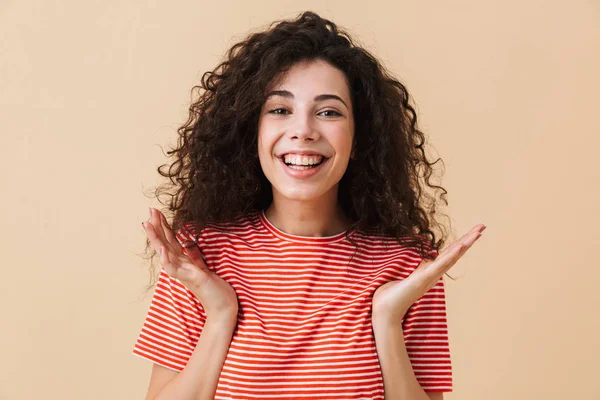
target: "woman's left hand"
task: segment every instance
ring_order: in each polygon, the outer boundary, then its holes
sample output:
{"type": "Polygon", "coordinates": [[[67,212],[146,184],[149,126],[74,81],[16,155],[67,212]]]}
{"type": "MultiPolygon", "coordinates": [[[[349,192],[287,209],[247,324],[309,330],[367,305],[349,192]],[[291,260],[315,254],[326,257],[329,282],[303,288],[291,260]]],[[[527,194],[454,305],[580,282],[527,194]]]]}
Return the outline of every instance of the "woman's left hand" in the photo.
{"type": "Polygon", "coordinates": [[[435,260],[423,260],[420,264],[407,278],[397,281],[391,281],[381,286],[375,291],[372,302],[372,312],[373,318],[383,318],[389,321],[401,321],[411,305],[413,304],[435,285],[440,279],[465,253],[481,235],[486,226],[479,223],[459,239],[440,252],[435,260]]]}

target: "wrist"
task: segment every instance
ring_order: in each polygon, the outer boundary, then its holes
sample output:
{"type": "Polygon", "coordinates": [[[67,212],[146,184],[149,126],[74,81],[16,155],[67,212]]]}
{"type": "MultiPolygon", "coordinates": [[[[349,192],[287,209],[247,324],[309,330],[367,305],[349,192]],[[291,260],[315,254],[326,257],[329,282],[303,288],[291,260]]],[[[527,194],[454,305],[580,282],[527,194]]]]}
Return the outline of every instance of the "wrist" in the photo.
{"type": "Polygon", "coordinates": [[[392,322],[396,321],[400,322],[404,317],[410,307],[415,302],[410,298],[410,294],[405,290],[401,292],[398,292],[399,285],[406,285],[406,282],[396,281],[392,281],[383,285],[376,290],[373,296],[372,303],[372,313],[373,319],[392,322]]]}
{"type": "Polygon", "coordinates": [[[373,326],[395,326],[402,327],[402,322],[409,308],[396,308],[392,309],[390,308],[384,307],[382,308],[374,308],[372,311],[372,322],[373,326]]]}
{"type": "Polygon", "coordinates": [[[211,324],[220,325],[225,327],[230,326],[235,326],[237,323],[237,319],[238,311],[237,307],[230,307],[232,308],[222,309],[218,311],[209,313],[207,312],[206,322],[210,321],[211,324]]]}

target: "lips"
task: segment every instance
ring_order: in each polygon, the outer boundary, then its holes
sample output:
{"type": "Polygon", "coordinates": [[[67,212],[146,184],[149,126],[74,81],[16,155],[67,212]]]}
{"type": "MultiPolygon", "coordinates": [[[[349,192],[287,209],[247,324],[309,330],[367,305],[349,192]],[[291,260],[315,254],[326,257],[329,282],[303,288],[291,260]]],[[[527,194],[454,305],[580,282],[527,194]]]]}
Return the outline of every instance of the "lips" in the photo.
{"type": "Polygon", "coordinates": [[[295,151],[283,152],[276,156],[278,158],[283,162],[287,164],[304,165],[312,165],[319,164],[325,161],[330,158],[319,152],[313,151],[295,151]]]}
{"type": "Polygon", "coordinates": [[[300,155],[305,156],[303,155],[310,156],[321,156],[327,158],[329,158],[319,151],[314,150],[310,150],[306,149],[307,150],[295,150],[285,151],[278,154],[277,157],[281,158],[282,157],[286,155],[300,155]]]}
{"type": "Polygon", "coordinates": [[[320,163],[314,166],[310,165],[290,165],[286,164],[283,157],[282,158],[278,158],[281,164],[283,171],[289,176],[296,179],[305,179],[309,178],[313,176],[323,169],[328,163],[329,159],[324,157],[320,163]]]}

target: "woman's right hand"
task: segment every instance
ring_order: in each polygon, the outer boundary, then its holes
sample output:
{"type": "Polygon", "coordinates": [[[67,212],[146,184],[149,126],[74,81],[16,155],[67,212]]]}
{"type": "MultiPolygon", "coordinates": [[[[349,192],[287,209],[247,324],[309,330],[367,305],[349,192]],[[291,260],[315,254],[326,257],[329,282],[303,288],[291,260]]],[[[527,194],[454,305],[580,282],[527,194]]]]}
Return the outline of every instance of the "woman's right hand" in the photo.
{"type": "Polygon", "coordinates": [[[238,305],[237,296],[232,286],[208,268],[201,256],[200,251],[197,246],[184,249],[175,236],[168,224],[164,215],[158,210],[150,207],[150,219],[142,224],[153,248],[159,253],[160,262],[170,277],[178,279],[182,283],[198,298],[208,316],[213,317],[225,316],[237,318],[238,305]]]}

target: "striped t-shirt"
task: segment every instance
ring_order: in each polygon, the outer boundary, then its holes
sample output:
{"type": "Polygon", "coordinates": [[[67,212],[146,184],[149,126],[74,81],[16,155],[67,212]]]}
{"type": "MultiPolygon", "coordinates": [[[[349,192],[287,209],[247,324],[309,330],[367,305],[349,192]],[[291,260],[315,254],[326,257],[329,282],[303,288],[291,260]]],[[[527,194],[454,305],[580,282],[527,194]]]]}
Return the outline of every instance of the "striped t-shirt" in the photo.
{"type": "MultiPolygon", "coordinates": [[[[342,233],[327,237],[306,237],[287,234],[268,221],[263,212],[256,212],[232,222],[210,225],[197,233],[191,224],[186,224],[176,235],[180,243],[198,238],[198,245],[207,265],[235,289],[239,302],[238,320],[218,383],[215,399],[384,399],[383,383],[371,322],[371,302],[375,290],[386,282],[405,278],[419,265],[421,258],[415,248],[403,246],[394,239],[373,236],[357,230],[342,233]]],[[[180,372],[189,360],[201,333],[207,316],[197,298],[179,281],[169,277],[162,268],[148,313],[133,349],[133,354],[180,372]]],[[[452,374],[447,327],[444,283],[442,279],[410,308],[402,322],[407,351],[418,381],[425,391],[452,392],[452,374]]]]}

